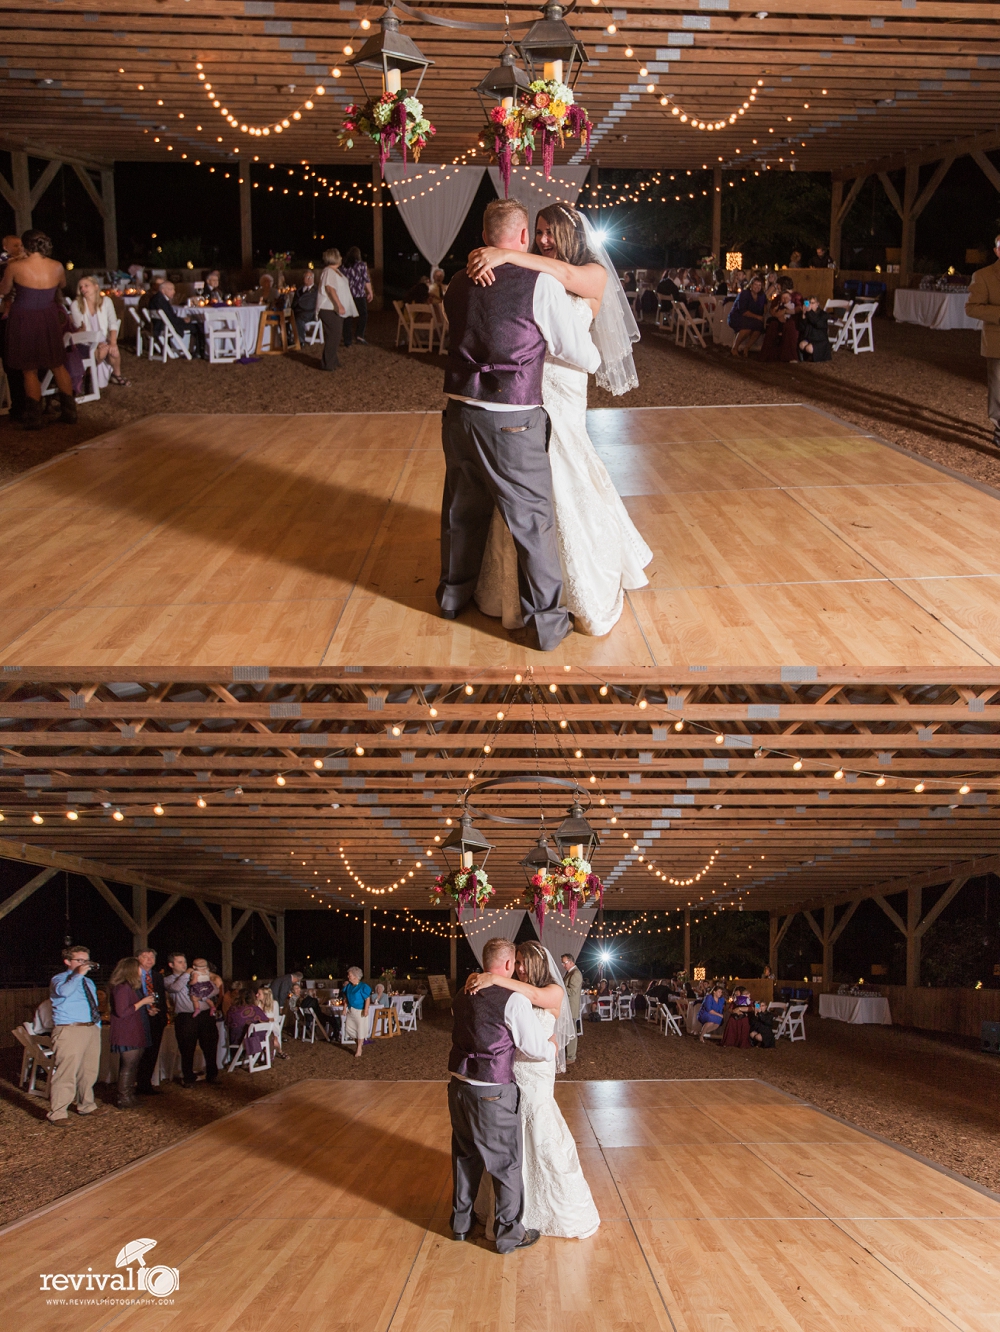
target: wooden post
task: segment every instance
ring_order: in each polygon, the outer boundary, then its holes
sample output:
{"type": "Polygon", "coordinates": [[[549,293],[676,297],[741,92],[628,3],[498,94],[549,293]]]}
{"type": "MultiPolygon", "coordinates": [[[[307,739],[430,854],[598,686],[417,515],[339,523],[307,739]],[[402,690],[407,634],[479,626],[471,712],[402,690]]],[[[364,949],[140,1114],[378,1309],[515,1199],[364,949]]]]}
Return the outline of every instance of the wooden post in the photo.
{"type": "Polygon", "coordinates": [[[833,983],[833,963],[834,929],[835,918],[833,905],[824,906],[823,943],[823,987],[826,992],[831,992],[833,983]]]}
{"type": "Polygon", "coordinates": [[[690,981],[691,976],[691,942],[690,931],[691,917],[690,910],[686,909],[684,913],[684,972],[690,981]]]}
{"type": "Polygon", "coordinates": [[[114,178],[114,168],[112,164],[101,170],[101,186],[104,209],[103,223],[104,231],[105,266],[113,272],[117,270],[119,263],[114,178]]]}
{"type": "Polygon", "coordinates": [[[843,181],[834,179],[832,183],[829,252],[835,263],[839,266],[842,240],[842,227],[841,210],[843,206],[843,181]]]}
{"type": "Polygon", "coordinates": [[[136,928],[133,934],[133,956],[148,946],[148,915],[147,892],[146,887],[132,886],[132,916],[136,928]]]}
{"type": "Polygon", "coordinates": [[[377,161],[372,164],[373,204],[373,258],[371,275],[374,297],[372,305],[373,310],[381,310],[383,305],[384,259],[383,204],[383,186],[380,167],[377,161]]]}
{"type": "Polygon", "coordinates": [[[32,227],[32,216],[31,195],[27,153],[20,151],[11,151],[12,186],[14,191],[15,231],[19,234],[32,227]]]}
{"type": "Polygon", "coordinates": [[[363,915],[363,926],[364,930],[363,945],[363,971],[365,980],[369,980],[371,971],[371,908],[365,908],[363,915]]]}
{"type": "Polygon", "coordinates": [[[286,970],[285,943],[285,913],[279,910],[276,914],[276,974],[280,976],[284,975],[286,970]]]}
{"type": "Polygon", "coordinates": [[[921,947],[922,933],[917,930],[921,922],[922,902],[922,889],[918,887],[910,887],[907,896],[906,966],[906,988],[917,988],[920,984],[921,956],[921,947]]]}
{"type": "Polygon", "coordinates": [[[599,203],[599,168],[598,164],[595,160],[591,165],[589,175],[589,202],[592,209],[596,210],[599,203]]]}
{"type": "Polygon", "coordinates": [[[777,911],[770,911],[769,916],[769,944],[768,965],[773,977],[777,978],[778,938],[778,915],[777,911]]]}
{"type": "Polygon", "coordinates": [[[449,974],[451,981],[457,982],[457,936],[458,924],[456,911],[452,908],[449,913],[449,921],[451,926],[449,960],[449,974]]]}
{"type": "Polygon", "coordinates": [[[905,169],[904,192],[903,196],[900,277],[900,285],[905,285],[913,269],[914,260],[916,215],[913,207],[916,201],[919,181],[919,165],[910,163],[905,169]]]}
{"type": "Polygon", "coordinates": [[[253,267],[252,218],[252,170],[250,160],[240,164],[239,173],[241,244],[242,267],[245,273],[249,273],[253,267]]]}
{"type": "Polygon", "coordinates": [[[717,267],[723,267],[721,252],[721,208],[722,186],[722,168],[720,164],[716,164],[713,169],[712,220],[712,252],[715,256],[717,267]]]}
{"type": "Polygon", "coordinates": [[[233,943],[232,906],[228,902],[221,905],[221,927],[220,931],[221,953],[221,966],[223,978],[229,980],[233,975],[233,943]]]}

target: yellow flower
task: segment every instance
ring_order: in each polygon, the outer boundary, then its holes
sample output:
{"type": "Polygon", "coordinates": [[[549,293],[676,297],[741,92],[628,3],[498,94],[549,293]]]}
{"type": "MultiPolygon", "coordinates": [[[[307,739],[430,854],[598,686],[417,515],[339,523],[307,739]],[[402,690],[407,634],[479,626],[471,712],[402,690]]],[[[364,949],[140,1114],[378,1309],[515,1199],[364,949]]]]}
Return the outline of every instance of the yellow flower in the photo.
{"type": "Polygon", "coordinates": [[[549,115],[550,114],[557,119],[561,119],[565,116],[567,108],[566,103],[558,99],[553,99],[548,106],[549,115]]]}

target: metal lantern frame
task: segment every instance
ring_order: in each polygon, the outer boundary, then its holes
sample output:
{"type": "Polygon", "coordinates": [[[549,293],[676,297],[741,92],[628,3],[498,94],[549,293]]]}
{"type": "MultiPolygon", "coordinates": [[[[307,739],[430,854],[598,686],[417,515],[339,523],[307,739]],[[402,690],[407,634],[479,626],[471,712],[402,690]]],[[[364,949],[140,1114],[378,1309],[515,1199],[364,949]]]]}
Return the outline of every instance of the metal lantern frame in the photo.
{"type": "Polygon", "coordinates": [[[474,89],[484,112],[484,116],[488,115],[488,100],[501,105],[505,98],[512,98],[514,105],[517,105],[519,94],[528,91],[530,84],[529,78],[517,65],[517,54],[512,45],[508,42],[499,58],[499,64],[489,71],[474,89]]]}
{"type": "Polygon", "coordinates": [[[435,62],[423,55],[415,43],[400,30],[401,21],[390,3],[379,21],[379,30],[368,37],[361,49],[346,61],[356,72],[366,97],[377,98],[386,88],[388,71],[394,69],[400,71],[402,81],[410,95],[417,97],[426,69],[435,62]],[[378,71],[381,77],[381,88],[372,94],[365,83],[362,70],[378,71]],[[418,68],[420,72],[415,87],[409,87],[405,76],[418,68]]]}
{"type": "Polygon", "coordinates": [[[549,0],[542,7],[543,17],[532,24],[525,36],[516,43],[516,48],[525,63],[531,81],[543,78],[543,64],[561,60],[564,66],[562,81],[573,89],[585,63],[590,63],[584,47],[566,22],[564,16],[572,13],[576,6],[576,0],[568,6],[549,0]]]}
{"type": "Polygon", "coordinates": [[[519,863],[523,870],[528,887],[532,887],[532,880],[535,874],[552,869],[561,863],[559,856],[553,852],[549,844],[548,836],[543,829],[540,833],[536,843],[519,863]]]}
{"type": "Polygon", "coordinates": [[[571,856],[573,846],[582,846],[581,857],[592,865],[594,855],[600,844],[600,836],[586,818],[579,800],[575,800],[563,822],[555,832],[555,839],[561,858],[571,856]]]}
{"type": "Polygon", "coordinates": [[[484,869],[493,846],[473,824],[471,814],[466,808],[462,814],[459,827],[454,828],[442,844],[441,849],[450,872],[473,869],[484,869]],[[452,864],[452,857],[448,852],[458,853],[457,864],[452,864]],[[470,863],[466,865],[466,856],[470,857],[470,863]]]}

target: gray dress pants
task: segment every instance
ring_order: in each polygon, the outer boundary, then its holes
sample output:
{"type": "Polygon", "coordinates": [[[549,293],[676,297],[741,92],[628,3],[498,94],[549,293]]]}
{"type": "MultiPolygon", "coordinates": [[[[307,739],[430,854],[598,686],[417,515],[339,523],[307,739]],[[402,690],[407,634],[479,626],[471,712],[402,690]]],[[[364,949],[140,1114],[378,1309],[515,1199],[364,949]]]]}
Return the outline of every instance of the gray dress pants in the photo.
{"type": "Polygon", "coordinates": [[[455,1233],[467,1233],[472,1227],[474,1205],[484,1171],[489,1173],[494,1183],[495,1201],[495,1234],[497,1251],[505,1254],[516,1248],[526,1234],[521,1219],[523,1208],[522,1168],[523,1140],[519,1109],[519,1091],[516,1083],[480,1087],[452,1077],[449,1084],[448,1098],[452,1127],[453,1207],[451,1225],[455,1233]]]}
{"type": "Polygon", "coordinates": [[[525,626],[534,627],[542,651],[553,650],[573,628],[568,612],[561,604],[563,587],[552,501],[552,483],[548,455],[548,417],[541,407],[499,413],[452,399],[443,415],[442,440],[446,463],[441,526],[442,573],[437,592],[438,603],[445,611],[459,611],[471,601],[481,569],[494,507],[499,509],[513,537],[518,559],[520,605],[525,626]]]}

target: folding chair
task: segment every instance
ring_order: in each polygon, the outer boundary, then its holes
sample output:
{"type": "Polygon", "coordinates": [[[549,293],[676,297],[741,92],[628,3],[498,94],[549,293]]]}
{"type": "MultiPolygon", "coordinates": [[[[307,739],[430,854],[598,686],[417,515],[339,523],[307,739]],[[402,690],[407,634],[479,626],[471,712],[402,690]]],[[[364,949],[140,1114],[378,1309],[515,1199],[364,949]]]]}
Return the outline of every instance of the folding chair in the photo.
{"type": "Polygon", "coordinates": [[[324,338],[323,329],[321,320],[318,319],[304,323],[305,333],[304,344],[309,345],[324,344],[324,338]]]}
{"type": "Polygon", "coordinates": [[[667,1034],[668,1030],[678,1037],[683,1037],[683,1031],[678,1018],[669,1008],[666,1004],[661,1003],[660,1008],[661,1010],[660,1015],[662,1022],[664,1036],[667,1034]]]}
{"type": "Polygon", "coordinates": [[[776,1040],[783,1036],[787,1036],[792,1042],[806,1039],[804,1018],[808,1005],[803,1003],[799,1004],[789,1004],[787,1011],[783,1016],[775,1035],[776,1040]]]}
{"type": "Polygon", "coordinates": [[[231,1072],[244,1064],[249,1072],[253,1072],[272,1068],[270,1035],[274,1034],[275,1024],[269,1022],[252,1024],[245,1029],[243,1038],[235,1048],[235,1053],[227,1065],[226,1071],[231,1072]],[[249,1055],[246,1050],[246,1037],[253,1033],[261,1033],[264,1037],[263,1043],[257,1054],[249,1055]]]}
{"type": "MultiPolygon", "coordinates": [[[[64,334],[64,342],[65,346],[76,345],[89,349],[83,355],[84,383],[89,373],[90,392],[85,391],[75,396],[75,401],[79,404],[100,400],[100,391],[97,375],[96,348],[104,338],[99,331],[89,329],[64,334]]],[[[52,396],[55,392],[53,371],[48,370],[41,383],[41,392],[43,396],[52,396]]]]}
{"type": "Polygon", "coordinates": [[[227,309],[206,310],[205,321],[206,341],[210,363],[232,363],[239,359],[241,352],[241,336],[238,318],[235,311],[227,309]]]}
{"type": "Polygon", "coordinates": [[[164,364],[168,359],[177,359],[180,355],[189,360],[192,359],[189,349],[190,335],[186,331],[182,339],[177,333],[173,326],[161,311],[153,311],[149,313],[150,325],[150,344],[149,359],[159,358],[164,364]]]}
{"type": "Polygon", "coordinates": [[[405,307],[409,317],[409,336],[408,349],[409,353],[424,351],[433,353],[435,336],[437,328],[433,307],[429,304],[412,303],[405,307]]]}
{"type": "Polygon", "coordinates": [[[615,1014],[615,1004],[613,996],[608,995],[597,997],[597,1013],[599,1021],[613,1021],[615,1014]]]}
{"type": "Polygon", "coordinates": [[[435,315],[438,338],[438,347],[441,354],[445,353],[446,347],[450,334],[450,326],[446,311],[442,302],[436,302],[433,307],[435,315]]]}
{"type": "Polygon", "coordinates": [[[143,349],[143,324],[138,310],[132,305],[127,308],[127,314],[135,324],[136,342],[136,356],[141,357],[143,349]]]}
{"type": "Polygon", "coordinates": [[[668,298],[660,297],[657,313],[654,322],[654,326],[662,329],[669,333],[674,331],[676,319],[676,302],[668,298]]]}
{"type": "Polygon", "coordinates": [[[692,315],[687,306],[678,301],[675,305],[675,344],[685,348],[690,343],[697,343],[701,348],[706,348],[705,333],[708,328],[708,322],[705,317],[692,315]]]}
{"type": "Polygon", "coordinates": [[[402,337],[402,341],[408,341],[409,337],[409,318],[407,312],[407,307],[400,301],[394,300],[393,305],[398,317],[396,336],[394,345],[399,346],[402,337]]]}
{"type": "Polygon", "coordinates": [[[417,1031],[417,1024],[415,1010],[415,1001],[411,999],[402,999],[399,1004],[397,1012],[399,1027],[401,1031],[417,1031]]]}
{"type": "Polygon", "coordinates": [[[294,1012],[294,1039],[315,1043],[316,1025],[316,1012],[311,1008],[296,1008],[294,1012]]]}
{"type": "Polygon", "coordinates": [[[41,1042],[49,1038],[31,1032],[26,1023],[12,1030],[13,1037],[23,1046],[22,1064],[19,1085],[26,1087],[28,1095],[42,1095],[47,1094],[36,1089],[36,1083],[39,1076],[43,1076],[47,1088],[55,1051],[41,1042]]]}
{"type": "Polygon", "coordinates": [[[854,354],[865,352],[874,352],[872,317],[878,308],[878,302],[856,302],[845,320],[844,335],[844,343],[849,343],[854,354]]]}
{"type": "Polygon", "coordinates": [[[630,994],[619,996],[617,1004],[617,1015],[620,1020],[634,1020],[634,996],[630,994]]]}
{"type": "Polygon", "coordinates": [[[659,1010],[661,1005],[658,1000],[647,998],[646,1005],[646,1022],[659,1022],[660,1015],[659,1010]]]}
{"type": "Polygon", "coordinates": [[[854,300],[828,299],[825,304],[824,309],[830,317],[828,321],[828,329],[831,336],[831,342],[832,350],[837,351],[843,346],[846,339],[846,327],[849,313],[854,303],[854,300]]]}
{"type": "Polygon", "coordinates": [[[423,1019],[422,1009],[425,997],[422,993],[414,1001],[414,1013],[415,1017],[418,1021],[423,1019]]]}

